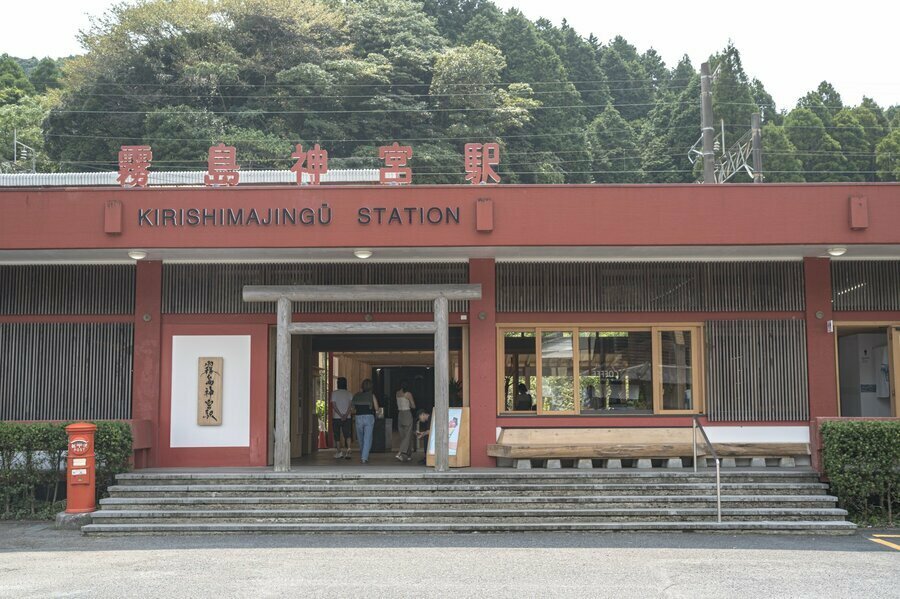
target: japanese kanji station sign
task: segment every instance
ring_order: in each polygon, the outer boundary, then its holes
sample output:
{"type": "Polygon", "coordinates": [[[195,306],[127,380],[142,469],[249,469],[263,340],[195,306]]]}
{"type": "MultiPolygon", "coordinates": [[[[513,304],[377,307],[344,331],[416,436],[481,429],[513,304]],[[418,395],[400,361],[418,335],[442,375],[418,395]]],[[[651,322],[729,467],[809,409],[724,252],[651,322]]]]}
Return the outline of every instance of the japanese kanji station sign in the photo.
{"type": "MultiPolygon", "coordinates": [[[[466,143],[464,149],[465,181],[474,184],[499,183],[500,178],[494,167],[500,164],[500,147],[498,143],[466,143]]],[[[119,170],[118,181],[123,188],[146,187],[149,179],[149,171],[153,158],[152,148],[148,146],[122,146],[118,155],[119,170]]],[[[240,176],[236,148],[220,143],[209,148],[207,173],[203,180],[207,186],[238,186],[240,176]]],[[[384,185],[409,185],[412,180],[412,169],[407,163],[413,156],[412,147],[393,142],[390,146],[379,146],[379,159],[384,161],[384,167],[379,170],[379,182],[384,185]]],[[[328,172],[328,151],[315,144],[305,151],[300,143],[290,157],[297,161],[289,170],[296,173],[297,184],[302,186],[304,173],[308,176],[308,184],[317,185],[321,184],[321,176],[328,172]]]]}

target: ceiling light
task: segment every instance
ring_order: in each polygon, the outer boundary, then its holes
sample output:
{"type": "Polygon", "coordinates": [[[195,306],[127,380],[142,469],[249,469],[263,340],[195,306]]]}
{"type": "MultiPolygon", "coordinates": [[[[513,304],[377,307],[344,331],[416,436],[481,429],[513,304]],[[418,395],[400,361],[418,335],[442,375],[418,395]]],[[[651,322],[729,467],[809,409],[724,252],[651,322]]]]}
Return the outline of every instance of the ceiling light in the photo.
{"type": "Polygon", "coordinates": [[[827,252],[830,256],[837,257],[841,256],[845,254],[848,248],[842,247],[831,247],[833,248],[828,248],[827,252]]]}
{"type": "Polygon", "coordinates": [[[357,258],[362,259],[366,259],[372,256],[373,252],[368,249],[356,249],[353,253],[357,258]]]}
{"type": "Polygon", "coordinates": [[[148,252],[141,250],[132,250],[127,253],[129,257],[135,260],[140,260],[146,258],[148,252]]]}

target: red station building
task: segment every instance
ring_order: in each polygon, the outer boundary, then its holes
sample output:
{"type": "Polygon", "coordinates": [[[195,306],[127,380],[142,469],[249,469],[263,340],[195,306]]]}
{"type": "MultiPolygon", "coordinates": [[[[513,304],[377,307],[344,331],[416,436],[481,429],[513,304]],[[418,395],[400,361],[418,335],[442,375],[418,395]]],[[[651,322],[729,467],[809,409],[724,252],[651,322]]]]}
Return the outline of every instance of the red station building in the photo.
{"type": "MultiPolygon", "coordinates": [[[[467,408],[458,464],[485,467],[514,465],[497,445],[525,442],[540,445],[591,443],[599,430],[617,429],[636,444],[649,429],[690,427],[696,415],[714,443],[767,443],[809,447],[789,457],[816,462],[816,430],[823,417],[898,417],[896,394],[900,381],[900,184],[620,185],[550,185],[386,186],[351,171],[318,185],[292,185],[245,178],[239,186],[154,185],[132,190],[105,184],[79,185],[87,176],[57,175],[55,180],[4,179],[0,188],[0,420],[124,419],[133,422],[136,467],[259,466],[273,464],[275,416],[275,305],[242,301],[243,289],[252,285],[480,285],[481,299],[449,302],[451,405],[467,408]],[[198,358],[222,358],[217,425],[205,426],[198,412],[198,358]]],[[[422,409],[434,404],[432,340],[428,334],[294,336],[292,340],[290,442],[295,469],[317,459],[329,391],[340,376],[355,390],[363,378],[372,378],[389,420],[397,409],[391,400],[401,379],[409,380],[422,409]]],[[[419,301],[324,301],[293,304],[293,322],[347,322],[432,321],[432,303],[419,301]]]]}

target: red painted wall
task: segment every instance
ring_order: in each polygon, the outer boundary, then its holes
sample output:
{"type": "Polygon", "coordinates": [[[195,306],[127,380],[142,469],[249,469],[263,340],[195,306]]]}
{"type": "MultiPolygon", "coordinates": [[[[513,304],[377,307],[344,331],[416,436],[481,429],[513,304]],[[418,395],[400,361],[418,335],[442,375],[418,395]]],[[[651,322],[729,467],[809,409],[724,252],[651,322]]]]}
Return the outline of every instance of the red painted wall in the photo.
{"type": "Polygon", "coordinates": [[[827,332],[826,322],[833,319],[830,260],[826,258],[806,258],[804,262],[805,285],[808,374],[808,387],[810,406],[810,419],[838,415],[838,408],[836,360],[836,350],[834,333],[827,332]],[[821,312],[821,317],[816,315],[821,312]]]}
{"type": "Polygon", "coordinates": [[[161,385],[156,466],[163,467],[265,466],[267,458],[268,354],[268,325],[210,325],[206,324],[188,325],[165,324],[162,328],[162,345],[160,371],[161,385]],[[251,335],[250,418],[250,443],[248,447],[170,447],[171,421],[172,338],[176,335],[251,335]]]}
{"type": "Polygon", "coordinates": [[[547,246],[589,245],[593,246],[829,244],[859,244],[896,243],[900,211],[900,184],[767,185],[502,186],[318,187],[155,188],[132,190],[114,188],[0,189],[0,241],[2,249],[76,248],[323,247],[370,246],[374,247],[547,246]],[[318,208],[326,202],[334,212],[330,225],[268,226],[138,227],[138,208],[244,208],[318,208]],[[460,207],[459,225],[399,224],[361,225],[356,221],[359,207],[411,208],[460,207]],[[868,197],[870,227],[864,230],[850,230],[850,196],[868,197]],[[104,234],[105,205],[110,199],[123,201],[123,233],[104,234]],[[478,232],[474,223],[478,198],[493,200],[493,231],[478,232]],[[621,221],[636,225],[623,227],[621,221]]]}
{"type": "Polygon", "coordinates": [[[472,259],[469,266],[469,282],[482,284],[482,299],[469,302],[469,387],[471,427],[470,432],[470,444],[471,466],[476,467],[494,466],[496,460],[487,456],[487,445],[495,443],[496,439],[497,372],[495,294],[495,264],[493,259],[472,259]]]}
{"type": "MultiPolygon", "coordinates": [[[[132,418],[138,427],[149,432],[151,439],[157,439],[160,420],[160,364],[162,281],[162,262],[154,261],[147,261],[136,264],[135,285],[134,340],[132,394],[132,418]]],[[[135,466],[139,468],[158,466],[158,443],[151,443],[149,447],[135,451],[135,466]]]]}

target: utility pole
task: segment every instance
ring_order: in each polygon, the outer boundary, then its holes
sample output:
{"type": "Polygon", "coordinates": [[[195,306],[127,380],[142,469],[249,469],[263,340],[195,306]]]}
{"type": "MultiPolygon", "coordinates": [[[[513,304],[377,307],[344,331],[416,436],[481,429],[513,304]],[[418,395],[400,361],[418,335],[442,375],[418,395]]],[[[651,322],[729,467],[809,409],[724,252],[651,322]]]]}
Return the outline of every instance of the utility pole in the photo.
{"type": "Polygon", "coordinates": [[[758,112],[751,115],[751,148],[753,172],[753,183],[763,183],[762,162],[761,122],[761,116],[758,112]]]}
{"type": "Polygon", "coordinates": [[[701,66],[701,124],[703,169],[703,183],[716,183],[715,172],[713,115],[711,92],[711,76],[708,62],[703,62],[701,66]]]}

